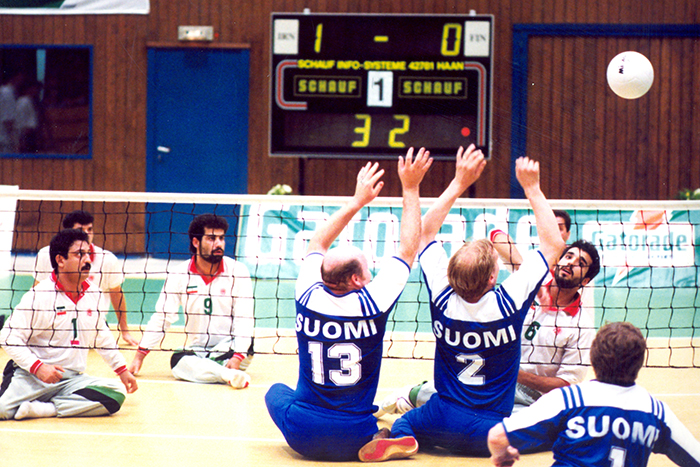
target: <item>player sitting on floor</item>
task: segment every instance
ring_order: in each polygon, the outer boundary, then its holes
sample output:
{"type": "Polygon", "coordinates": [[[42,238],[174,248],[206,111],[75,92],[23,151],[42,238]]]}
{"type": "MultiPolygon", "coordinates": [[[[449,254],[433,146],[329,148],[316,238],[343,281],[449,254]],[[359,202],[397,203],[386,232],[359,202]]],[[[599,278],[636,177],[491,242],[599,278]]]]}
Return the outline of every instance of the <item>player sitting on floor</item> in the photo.
{"type": "MultiPolygon", "coordinates": [[[[520,367],[516,389],[514,411],[530,405],[542,395],[553,389],[579,383],[584,380],[588,370],[590,346],[595,336],[595,330],[592,313],[582,308],[580,290],[596,276],[600,269],[600,258],[595,246],[585,240],[579,240],[568,246],[557,263],[550,279],[541,287],[537,300],[530,309],[523,325],[520,367]]],[[[375,416],[380,417],[386,414],[402,414],[416,407],[422,406],[436,391],[434,382],[430,380],[421,384],[406,386],[391,394],[381,401],[375,416]]],[[[494,245],[498,250],[498,235],[494,240],[494,245]]]]}
{"type": "MultiPolygon", "coordinates": [[[[266,394],[265,401],[271,417],[292,449],[308,458],[327,461],[352,461],[358,459],[358,450],[377,433],[377,421],[373,414],[373,402],[377,387],[383,350],[383,339],[388,316],[406,285],[418,247],[420,228],[419,184],[432,162],[427,151],[419,150],[414,160],[411,148],[405,158],[399,157],[398,170],[403,190],[403,209],[400,227],[400,241],[395,255],[385,261],[376,276],[372,278],[367,259],[360,249],[346,246],[330,248],[337,237],[359,211],[378,196],[383,184],[380,178],[383,174],[376,164],[368,164],[359,171],[354,197],[318,228],[310,241],[295,287],[299,374],[296,390],[280,383],[274,384],[266,394]]],[[[417,451],[418,446],[413,438],[399,439],[385,455],[394,458],[406,457],[417,451]]]]}
{"type": "Polygon", "coordinates": [[[658,400],[635,382],[646,356],[646,342],[641,332],[631,324],[618,322],[604,325],[598,332],[591,349],[591,362],[597,380],[555,390],[546,394],[531,406],[507,418],[490,430],[488,440],[492,463],[496,466],[512,466],[522,451],[553,450],[554,466],[573,467],[646,466],[652,452],[664,454],[681,467],[700,467],[700,444],[664,402],[658,400]]]}
{"type": "Polygon", "coordinates": [[[237,389],[248,387],[250,376],[245,372],[253,355],[254,311],[253,288],[248,269],[244,264],[224,255],[225,245],[225,235],[228,229],[228,222],[222,217],[211,214],[203,214],[195,217],[189,227],[191,259],[181,263],[168,273],[153,315],[150,319],[130,367],[134,374],[138,373],[149,350],[157,347],[162,341],[168,328],[178,319],[180,307],[185,315],[185,334],[188,339],[184,349],[174,352],[170,363],[173,375],[178,379],[200,383],[225,383],[237,389]]]}
{"type": "MultiPolygon", "coordinates": [[[[437,394],[424,405],[406,413],[393,424],[390,435],[394,440],[412,436],[424,447],[441,447],[463,455],[488,456],[487,431],[512,411],[521,350],[520,338],[523,322],[537,292],[565,246],[560,234],[555,216],[540,188],[538,163],[525,158],[516,160],[516,175],[534,211],[540,243],[538,250],[529,251],[520,268],[497,287],[498,254],[490,240],[478,240],[465,244],[450,259],[435,238],[454,202],[480,175],[485,161],[481,152],[470,146],[465,153],[461,147],[457,154],[455,178],[424,216],[419,259],[430,298],[432,325],[436,340],[434,376],[437,394]]],[[[375,439],[361,449],[361,453],[374,451],[376,443],[387,440],[375,439]]],[[[386,460],[381,456],[374,456],[373,461],[386,460]]]]}
{"type": "Polygon", "coordinates": [[[59,232],[50,242],[49,253],[54,271],[49,278],[42,281],[24,295],[0,333],[0,345],[11,358],[4,369],[0,395],[0,420],[55,417],[80,417],[108,415],[117,412],[125,401],[126,393],[134,393],[139,388],[134,377],[127,369],[126,360],[116,348],[117,344],[98,307],[100,291],[89,279],[91,264],[88,235],[80,229],[67,229],[59,232]],[[126,391],[114,380],[89,376],[85,373],[89,348],[94,348],[119,377],[126,391]]]}

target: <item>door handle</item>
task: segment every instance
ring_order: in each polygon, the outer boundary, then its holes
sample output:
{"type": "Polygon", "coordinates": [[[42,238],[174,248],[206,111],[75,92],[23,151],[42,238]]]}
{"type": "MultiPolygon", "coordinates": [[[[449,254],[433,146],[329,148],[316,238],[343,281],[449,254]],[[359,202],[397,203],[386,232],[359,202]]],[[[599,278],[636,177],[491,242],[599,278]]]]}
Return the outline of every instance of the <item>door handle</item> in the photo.
{"type": "Polygon", "coordinates": [[[163,160],[163,154],[168,154],[172,151],[169,147],[163,146],[157,146],[157,149],[156,147],[158,153],[157,157],[157,161],[160,162],[163,160]]]}

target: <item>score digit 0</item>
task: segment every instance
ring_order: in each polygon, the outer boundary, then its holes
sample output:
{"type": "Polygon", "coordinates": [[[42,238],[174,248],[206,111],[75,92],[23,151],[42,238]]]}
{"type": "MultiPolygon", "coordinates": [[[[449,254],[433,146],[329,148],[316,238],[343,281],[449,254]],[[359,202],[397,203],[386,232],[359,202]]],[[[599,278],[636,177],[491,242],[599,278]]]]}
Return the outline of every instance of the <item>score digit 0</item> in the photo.
{"type": "MultiPolygon", "coordinates": [[[[410,116],[406,115],[393,115],[393,119],[401,123],[401,125],[390,130],[388,135],[387,146],[391,148],[406,148],[405,142],[397,141],[396,136],[406,134],[410,129],[410,116]]],[[[367,114],[356,114],[355,118],[364,124],[353,129],[354,133],[362,135],[362,139],[357,141],[352,142],[352,147],[361,148],[368,147],[370,140],[372,121],[371,115],[367,114]]]]}

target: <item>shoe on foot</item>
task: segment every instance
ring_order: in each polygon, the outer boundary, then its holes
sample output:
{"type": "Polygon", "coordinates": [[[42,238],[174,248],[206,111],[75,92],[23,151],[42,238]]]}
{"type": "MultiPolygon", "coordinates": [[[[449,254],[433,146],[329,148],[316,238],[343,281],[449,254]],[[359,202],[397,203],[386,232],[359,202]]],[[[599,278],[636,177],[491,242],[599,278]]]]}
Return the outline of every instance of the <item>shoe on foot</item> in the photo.
{"type": "Polygon", "coordinates": [[[49,418],[57,416],[57,411],[55,406],[52,402],[30,401],[24,401],[19,407],[15,414],[14,419],[18,420],[36,418],[49,418]]]}
{"type": "Polygon", "coordinates": [[[375,417],[380,418],[386,414],[403,414],[417,407],[415,405],[411,400],[411,392],[417,392],[414,388],[419,388],[422,384],[417,386],[413,385],[404,387],[394,392],[381,401],[378,411],[374,413],[375,417]]]}
{"type": "Polygon", "coordinates": [[[228,369],[228,372],[224,373],[224,377],[231,386],[236,389],[242,389],[248,387],[251,380],[250,375],[242,371],[233,369],[228,369]]]}
{"type": "Polygon", "coordinates": [[[358,454],[360,461],[365,462],[380,462],[389,460],[406,458],[414,454],[418,451],[418,444],[415,438],[411,436],[397,438],[376,438],[364,445],[360,450],[358,454]]]}

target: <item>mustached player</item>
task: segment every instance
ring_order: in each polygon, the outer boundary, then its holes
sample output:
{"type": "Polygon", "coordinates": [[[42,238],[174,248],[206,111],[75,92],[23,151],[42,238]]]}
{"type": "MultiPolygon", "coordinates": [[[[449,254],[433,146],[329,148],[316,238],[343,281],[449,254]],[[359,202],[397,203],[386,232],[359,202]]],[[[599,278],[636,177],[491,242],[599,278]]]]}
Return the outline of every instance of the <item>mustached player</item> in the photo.
{"type": "Polygon", "coordinates": [[[125,401],[126,393],[132,393],[138,389],[136,378],[127,370],[126,361],[116,347],[116,342],[98,307],[100,290],[88,280],[91,264],[88,235],[81,230],[67,229],[60,231],[50,242],[49,253],[54,270],[50,277],[34,287],[24,295],[0,333],[0,344],[11,358],[4,370],[0,393],[0,420],[56,417],[80,417],[108,415],[117,412],[125,401]],[[110,379],[93,377],[85,374],[89,348],[94,348],[119,377],[122,384],[110,379]]]}

